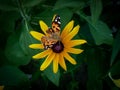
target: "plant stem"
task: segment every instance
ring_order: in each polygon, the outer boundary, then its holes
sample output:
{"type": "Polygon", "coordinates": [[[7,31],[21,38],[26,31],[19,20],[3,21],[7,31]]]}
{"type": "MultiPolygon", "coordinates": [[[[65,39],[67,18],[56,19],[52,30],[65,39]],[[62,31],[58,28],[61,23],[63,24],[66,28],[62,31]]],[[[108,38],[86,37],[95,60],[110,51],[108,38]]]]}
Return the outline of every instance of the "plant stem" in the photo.
{"type": "Polygon", "coordinates": [[[21,0],[17,0],[19,10],[21,15],[26,22],[27,20],[27,15],[26,14],[22,3],[21,0]]]}
{"type": "Polygon", "coordinates": [[[22,0],[17,0],[19,10],[22,17],[24,21],[26,30],[29,32],[28,23],[28,16],[25,11],[24,7],[21,1],[22,0]]]}

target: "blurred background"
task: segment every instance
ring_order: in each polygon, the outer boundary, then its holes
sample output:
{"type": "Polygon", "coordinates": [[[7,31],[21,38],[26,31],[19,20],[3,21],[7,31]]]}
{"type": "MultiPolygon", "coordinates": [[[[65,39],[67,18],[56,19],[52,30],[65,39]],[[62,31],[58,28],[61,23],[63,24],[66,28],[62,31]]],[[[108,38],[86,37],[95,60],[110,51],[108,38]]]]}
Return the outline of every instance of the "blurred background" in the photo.
{"type": "Polygon", "coordinates": [[[114,90],[119,90],[120,86],[120,27],[120,0],[0,0],[0,90],[49,90],[53,89],[60,90],[114,90]],[[40,71],[39,68],[41,64],[41,60],[33,60],[31,57],[41,51],[39,50],[31,50],[28,46],[33,43],[40,43],[32,37],[29,33],[30,30],[34,30],[40,32],[41,30],[39,24],[39,20],[43,20],[47,25],[51,27],[52,18],[54,14],[59,14],[61,18],[61,31],[70,20],[75,20],[75,26],[79,24],[80,26],[80,30],[76,38],[85,39],[87,42],[87,44],[82,45],[79,47],[85,51],[81,54],[77,55],[72,55],[75,59],[77,61],[77,65],[72,65],[66,62],[67,66],[67,72],[63,71],[60,67],[57,74],[52,73],[52,64],[44,71],[40,71]]]}

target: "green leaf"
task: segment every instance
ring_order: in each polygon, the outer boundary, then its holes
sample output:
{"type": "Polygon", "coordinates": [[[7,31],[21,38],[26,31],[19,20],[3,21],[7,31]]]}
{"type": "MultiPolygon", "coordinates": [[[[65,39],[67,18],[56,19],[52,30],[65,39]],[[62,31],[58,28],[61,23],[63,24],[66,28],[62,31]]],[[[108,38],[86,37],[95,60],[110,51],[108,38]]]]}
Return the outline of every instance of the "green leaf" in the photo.
{"type": "Polygon", "coordinates": [[[57,73],[53,73],[52,69],[53,70],[52,64],[45,70],[43,71],[45,72],[43,72],[46,77],[54,84],[57,86],[59,86],[60,73],[59,69],[57,73]]]}
{"type": "Polygon", "coordinates": [[[15,86],[14,85],[16,86],[17,85],[22,85],[30,83],[29,82],[28,77],[21,71],[17,68],[12,66],[4,66],[0,68],[0,85],[8,86],[6,85],[10,86],[9,85],[15,86]]]}
{"type": "Polygon", "coordinates": [[[111,45],[113,42],[113,38],[111,30],[109,28],[106,23],[105,23],[101,21],[97,21],[95,24],[93,23],[92,22],[90,18],[91,17],[86,16],[82,13],[81,12],[77,12],[77,13],[79,16],[87,21],[89,25],[90,31],[94,39],[96,44],[98,45],[105,44],[111,45]]]}
{"type": "Polygon", "coordinates": [[[88,25],[89,24],[84,24],[86,25],[81,26],[80,31],[80,36],[84,38],[87,42],[89,44],[94,44],[94,40],[90,31],[90,29],[88,25]]]}
{"type": "Polygon", "coordinates": [[[113,42],[112,32],[111,32],[109,28],[105,23],[101,21],[97,21],[96,24],[89,23],[90,31],[93,36],[94,39],[97,45],[104,44],[104,43],[107,44],[111,45],[113,42]]]}
{"type": "Polygon", "coordinates": [[[21,34],[19,39],[19,43],[25,54],[30,55],[30,56],[34,54],[36,52],[33,52],[33,50],[29,48],[30,43],[31,44],[38,43],[37,40],[32,37],[29,32],[31,31],[29,30],[32,30],[28,22],[26,22],[26,21],[22,23],[21,26],[20,31],[21,29],[21,34]]]}
{"type": "Polygon", "coordinates": [[[99,18],[100,15],[102,11],[102,1],[100,0],[91,0],[90,8],[91,12],[91,15],[92,23],[96,23],[96,22],[99,18]]]}
{"type": "Polygon", "coordinates": [[[58,10],[59,9],[68,7],[73,8],[81,9],[85,7],[85,2],[78,0],[57,0],[57,2],[56,2],[54,7],[53,10],[58,10]]]}
{"type": "Polygon", "coordinates": [[[17,66],[24,65],[28,64],[30,62],[31,58],[29,55],[25,54],[19,44],[19,36],[18,38],[17,34],[14,34],[12,35],[8,38],[6,47],[5,51],[5,55],[10,63],[17,66]]]}
{"type": "Polygon", "coordinates": [[[111,58],[111,60],[110,64],[112,65],[117,55],[120,50],[120,41],[119,43],[120,39],[120,31],[119,31],[116,36],[114,41],[113,46],[111,58]]]}
{"type": "Polygon", "coordinates": [[[5,11],[9,11],[18,10],[17,3],[15,0],[0,0],[0,9],[5,11]]]}

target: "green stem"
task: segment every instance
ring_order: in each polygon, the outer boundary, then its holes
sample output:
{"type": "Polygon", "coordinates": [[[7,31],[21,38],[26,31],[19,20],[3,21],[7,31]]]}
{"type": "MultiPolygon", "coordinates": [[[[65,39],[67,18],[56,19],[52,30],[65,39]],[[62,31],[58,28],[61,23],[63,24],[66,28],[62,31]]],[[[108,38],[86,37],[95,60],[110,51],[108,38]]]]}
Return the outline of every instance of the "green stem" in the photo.
{"type": "Polygon", "coordinates": [[[27,15],[26,14],[22,3],[21,0],[17,0],[19,10],[21,15],[26,22],[27,20],[27,15]]]}
{"type": "Polygon", "coordinates": [[[26,13],[23,5],[21,1],[22,0],[17,0],[18,6],[21,16],[22,16],[25,23],[25,27],[28,32],[29,32],[28,23],[28,17],[26,13]]]}

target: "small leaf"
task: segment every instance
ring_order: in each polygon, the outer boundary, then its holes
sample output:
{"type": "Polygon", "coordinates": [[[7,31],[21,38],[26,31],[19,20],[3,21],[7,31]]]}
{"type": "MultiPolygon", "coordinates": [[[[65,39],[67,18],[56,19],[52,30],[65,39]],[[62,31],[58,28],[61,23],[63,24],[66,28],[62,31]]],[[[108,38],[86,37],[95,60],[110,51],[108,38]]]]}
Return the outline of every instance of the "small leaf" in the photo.
{"type": "Polygon", "coordinates": [[[44,69],[44,75],[46,75],[46,76],[51,82],[57,86],[59,86],[59,85],[60,74],[59,69],[57,73],[53,73],[52,69],[53,71],[52,67],[52,63],[45,71],[44,69]]]}
{"type": "Polygon", "coordinates": [[[0,85],[5,85],[3,86],[12,85],[12,86],[15,85],[28,84],[29,82],[29,80],[27,76],[21,71],[17,68],[13,66],[4,66],[0,68],[0,85]]]}
{"type": "Polygon", "coordinates": [[[91,13],[92,23],[96,23],[96,22],[99,18],[100,15],[102,11],[102,1],[100,0],[91,0],[90,9],[91,9],[91,13]]]}
{"type": "Polygon", "coordinates": [[[112,65],[117,55],[120,50],[120,31],[119,31],[116,36],[113,44],[113,48],[111,58],[111,63],[110,64],[112,65]]]}
{"type": "Polygon", "coordinates": [[[108,74],[110,78],[117,87],[120,88],[120,79],[113,79],[110,72],[108,73],[110,74],[108,74]]]}

